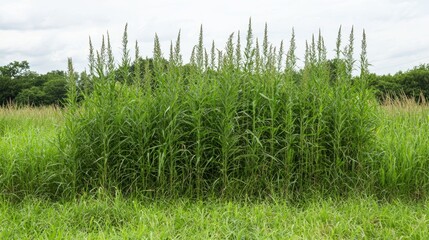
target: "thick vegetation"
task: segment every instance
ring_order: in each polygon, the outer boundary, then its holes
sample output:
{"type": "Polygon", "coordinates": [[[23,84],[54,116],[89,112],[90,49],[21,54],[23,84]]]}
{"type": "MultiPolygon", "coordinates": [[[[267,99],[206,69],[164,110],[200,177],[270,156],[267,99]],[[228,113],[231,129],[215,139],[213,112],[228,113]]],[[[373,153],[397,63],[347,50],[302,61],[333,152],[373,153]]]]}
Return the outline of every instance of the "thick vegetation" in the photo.
{"type": "Polygon", "coordinates": [[[378,98],[382,100],[391,96],[397,97],[401,96],[405,96],[408,98],[413,98],[420,103],[426,99],[429,99],[429,64],[423,64],[404,72],[401,71],[393,75],[385,75],[379,76],[372,74],[370,78],[371,80],[371,86],[377,90],[377,94],[378,98]]]}
{"type": "Polygon", "coordinates": [[[45,74],[38,74],[30,70],[29,64],[25,61],[19,62],[15,61],[5,66],[0,66],[0,106],[4,106],[8,104],[29,105],[35,106],[50,105],[61,105],[65,99],[67,90],[66,88],[67,82],[66,73],[63,71],[52,71],[45,74]]]}
{"type": "Polygon", "coordinates": [[[122,62],[116,67],[111,51],[109,37],[96,54],[90,43],[90,74],[86,85],[91,86],[91,91],[84,91],[82,102],[78,102],[78,90],[70,60],[68,111],[65,122],[66,129],[63,138],[67,162],[74,179],[69,185],[76,193],[100,188],[110,191],[118,190],[124,193],[137,193],[152,196],[222,196],[231,197],[280,195],[286,196],[315,190],[332,193],[346,193],[350,189],[372,186],[372,168],[375,134],[375,107],[372,93],[367,89],[368,62],[366,58],[366,42],[363,34],[360,78],[351,78],[354,67],[354,34],[352,29],[347,45],[342,50],[340,29],[337,44],[335,79],[332,79],[323,38],[320,34],[307,45],[304,68],[297,74],[294,33],[291,38],[289,50],[284,54],[283,42],[278,49],[269,43],[266,26],[261,48],[258,40],[253,37],[250,23],[243,51],[241,47],[240,35],[231,34],[224,50],[216,52],[213,44],[210,56],[203,45],[203,33],[201,28],[198,44],[194,48],[189,66],[183,67],[180,50],[180,34],[171,50],[168,62],[163,59],[157,35],[154,42],[153,71],[149,69],[149,62],[141,67],[137,44],[133,71],[130,75],[131,60],[129,55],[127,33],[124,33],[122,62]]]}

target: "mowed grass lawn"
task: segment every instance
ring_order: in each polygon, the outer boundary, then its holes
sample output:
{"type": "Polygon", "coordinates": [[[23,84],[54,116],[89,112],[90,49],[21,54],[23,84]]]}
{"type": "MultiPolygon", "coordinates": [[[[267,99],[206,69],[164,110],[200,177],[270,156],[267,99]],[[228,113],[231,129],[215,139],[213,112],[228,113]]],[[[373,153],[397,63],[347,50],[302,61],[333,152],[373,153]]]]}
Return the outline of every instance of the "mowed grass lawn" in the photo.
{"type": "MultiPolygon", "coordinates": [[[[86,195],[68,199],[47,200],[42,193],[63,186],[55,181],[61,181],[61,164],[55,164],[55,160],[61,162],[55,144],[62,117],[60,110],[51,108],[26,109],[1,109],[0,144],[2,197],[0,201],[0,239],[401,239],[425,239],[429,234],[429,203],[428,199],[408,200],[397,198],[385,200],[372,196],[352,196],[341,199],[315,197],[294,203],[285,200],[273,198],[265,200],[251,201],[245,199],[233,201],[215,199],[202,201],[182,199],[168,200],[150,200],[107,195],[100,191],[92,195],[86,195]],[[23,198],[13,198],[12,192],[19,195],[21,187],[23,198]],[[26,182],[12,189],[15,183],[26,182]]],[[[378,133],[381,142],[384,138],[385,160],[407,156],[407,151],[413,151],[412,139],[424,138],[418,134],[416,126],[423,126],[429,112],[427,108],[396,105],[382,108],[381,120],[389,122],[378,133]],[[400,141],[398,133],[407,133],[408,143],[392,147],[400,141]]],[[[424,153],[424,149],[420,149],[420,155],[424,153]]]]}

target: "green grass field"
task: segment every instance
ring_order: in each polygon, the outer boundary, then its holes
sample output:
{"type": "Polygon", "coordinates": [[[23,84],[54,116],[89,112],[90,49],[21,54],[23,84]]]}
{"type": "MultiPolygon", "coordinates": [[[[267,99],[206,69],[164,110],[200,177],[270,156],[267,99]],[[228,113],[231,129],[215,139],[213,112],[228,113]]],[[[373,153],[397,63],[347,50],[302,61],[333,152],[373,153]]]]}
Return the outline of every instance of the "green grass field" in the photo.
{"type": "MultiPolygon", "coordinates": [[[[426,194],[414,192],[412,196],[402,197],[400,193],[410,193],[397,186],[387,185],[382,187],[388,191],[395,191],[394,197],[382,198],[372,195],[356,193],[346,198],[336,198],[316,196],[300,201],[294,202],[274,197],[263,200],[226,200],[218,199],[196,200],[184,199],[156,200],[107,194],[100,189],[93,194],[69,198],[55,198],[55,194],[64,191],[68,177],[58,147],[58,134],[63,120],[61,110],[52,108],[1,108],[0,112],[1,132],[0,144],[1,170],[0,180],[2,192],[2,199],[0,205],[0,238],[5,239],[183,239],[360,239],[368,238],[393,239],[405,238],[424,239],[429,233],[429,202],[426,194]]],[[[403,172],[394,179],[398,182],[409,181],[416,185],[421,183],[415,181],[424,176],[420,168],[429,154],[427,146],[429,108],[410,104],[403,106],[393,104],[379,108],[382,127],[377,132],[378,141],[383,151],[380,164],[386,166],[384,176],[392,177],[403,172]],[[393,161],[397,169],[389,168],[393,161]]]]}
{"type": "Polygon", "coordinates": [[[98,199],[86,198],[62,203],[31,199],[27,199],[18,204],[2,202],[0,206],[0,238],[5,239],[402,239],[424,239],[428,236],[429,212],[429,202],[407,203],[399,201],[387,202],[380,202],[371,197],[355,198],[340,201],[329,199],[314,200],[299,206],[294,206],[282,201],[278,202],[270,201],[255,203],[237,202],[202,201],[192,202],[184,200],[150,202],[116,198],[110,199],[98,199]]]}

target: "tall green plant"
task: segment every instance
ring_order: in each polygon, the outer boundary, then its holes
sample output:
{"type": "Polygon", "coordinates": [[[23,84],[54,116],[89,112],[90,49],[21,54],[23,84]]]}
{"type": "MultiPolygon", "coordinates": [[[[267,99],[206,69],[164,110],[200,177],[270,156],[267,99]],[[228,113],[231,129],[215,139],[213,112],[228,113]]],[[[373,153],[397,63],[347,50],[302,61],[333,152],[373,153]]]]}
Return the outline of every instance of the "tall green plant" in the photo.
{"type": "Polygon", "coordinates": [[[171,42],[169,61],[163,58],[158,35],[154,39],[153,61],[146,60],[140,67],[138,45],[133,68],[129,67],[126,27],[123,39],[123,61],[118,67],[125,71],[122,75],[124,81],[118,82],[109,72],[109,43],[107,49],[103,43],[96,60],[97,75],[93,75],[94,92],[85,95],[79,107],[73,99],[73,91],[69,90],[69,106],[76,109],[73,114],[67,114],[67,124],[69,130],[65,136],[65,153],[74,176],[75,190],[88,191],[100,188],[110,191],[120,190],[125,193],[151,196],[226,197],[282,195],[289,197],[314,190],[333,193],[341,193],[359,187],[368,177],[374,133],[372,95],[365,87],[365,81],[353,82],[351,72],[353,61],[353,31],[344,55],[340,54],[340,32],[337,44],[337,80],[332,81],[323,37],[320,32],[316,40],[315,35],[307,45],[304,69],[298,70],[297,65],[295,34],[293,30],[285,62],[283,44],[278,48],[268,42],[268,28],[266,24],[261,50],[257,39],[253,43],[253,32],[250,19],[245,48],[241,49],[240,34],[235,41],[233,33],[229,36],[224,51],[216,49],[213,41],[209,56],[203,45],[202,25],[197,45],[193,48],[190,64],[183,65],[180,50],[180,31],[175,46],[171,42]],[[141,66],[143,70],[142,84],[138,79],[141,66]],[[134,70],[134,75],[127,74],[126,69],[134,70]]]}

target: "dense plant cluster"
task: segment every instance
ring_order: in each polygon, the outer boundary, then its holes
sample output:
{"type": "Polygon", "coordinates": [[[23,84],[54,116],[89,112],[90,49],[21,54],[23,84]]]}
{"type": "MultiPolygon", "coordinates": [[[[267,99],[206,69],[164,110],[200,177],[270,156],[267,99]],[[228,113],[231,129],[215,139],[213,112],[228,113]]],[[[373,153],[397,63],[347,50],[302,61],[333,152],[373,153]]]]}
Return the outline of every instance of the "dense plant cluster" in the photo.
{"type": "Polygon", "coordinates": [[[295,37],[293,32],[288,51],[284,50],[283,42],[277,48],[268,41],[267,25],[262,43],[254,37],[250,22],[245,43],[242,49],[239,32],[230,34],[224,51],[217,50],[213,42],[210,52],[204,47],[202,27],[197,45],[193,48],[190,63],[184,66],[180,51],[180,32],[175,45],[171,44],[168,62],[164,59],[157,36],[155,35],[153,60],[142,63],[137,42],[133,64],[130,56],[126,28],[123,37],[123,51],[121,63],[116,66],[111,49],[109,35],[105,44],[104,37],[100,51],[94,51],[91,41],[89,60],[90,72],[88,81],[80,84],[91,90],[83,92],[83,100],[78,102],[78,89],[71,61],[69,67],[68,111],[64,136],[68,164],[74,178],[70,186],[77,191],[89,191],[96,189],[119,190],[126,193],[143,193],[152,196],[260,196],[270,194],[287,195],[291,193],[312,190],[343,192],[367,182],[375,129],[373,96],[367,88],[368,62],[366,58],[366,41],[364,32],[362,43],[361,70],[360,78],[353,78],[354,61],[354,34],[352,29],[347,45],[342,48],[340,28],[336,47],[335,78],[332,79],[324,40],[320,33],[307,44],[304,68],[298,69],[296,65],[295,37]]]}
{"type": "MultiPolygon", "coordinates": [[[[89,73],[78,76],[69,61],[66,108],[46,107],[38,108],[9,105],[0,109],[0,195],[8,199],[22,200],[27,196],[39,196],[58,199],[83,195],[102,196],[106,193],[123,193],[140,197],[231,198],[280,198],[309,199],[307,195],[367,194],[379,196],[403,196],[419,199],[427,197],[429,182],[427,171],[429,164],[427,105],[410,98],[404,99],[386,98],[383,105],[377,104],[371,90],[366,87],[372,82],[367,66],[365,36],[362,41],[360,62],[353,59],[354,33],[350,34],[348,43],[343,47],[340,30],[334,60],[326,60],[326,49],[321,33],[307,44],[304,67],[298,69],[293,32],[288,50],[284,50],[283,43],[277,49],[269,43],[267,29],[261,44],[254,38],[250,25],[243,47],[238,33],[229,38],[224,51],[218,51],[213,43],[210,51],[205,51],[202,31],[189,64],[184,64],[180,52],[180,33],[166,60],[160,50],[159,41],[155,36],[154,58],[142,59],[137,44],[135,55],[131,61],[126,30],[123,39],[123,58],[119,64],[114,61],[108,37],[97,53],[90,43],[89,73]]],[[[18,62],[1,69],[3,77],[13,72],[15,80],[32,74],[17,70],[18,62]]]]}

